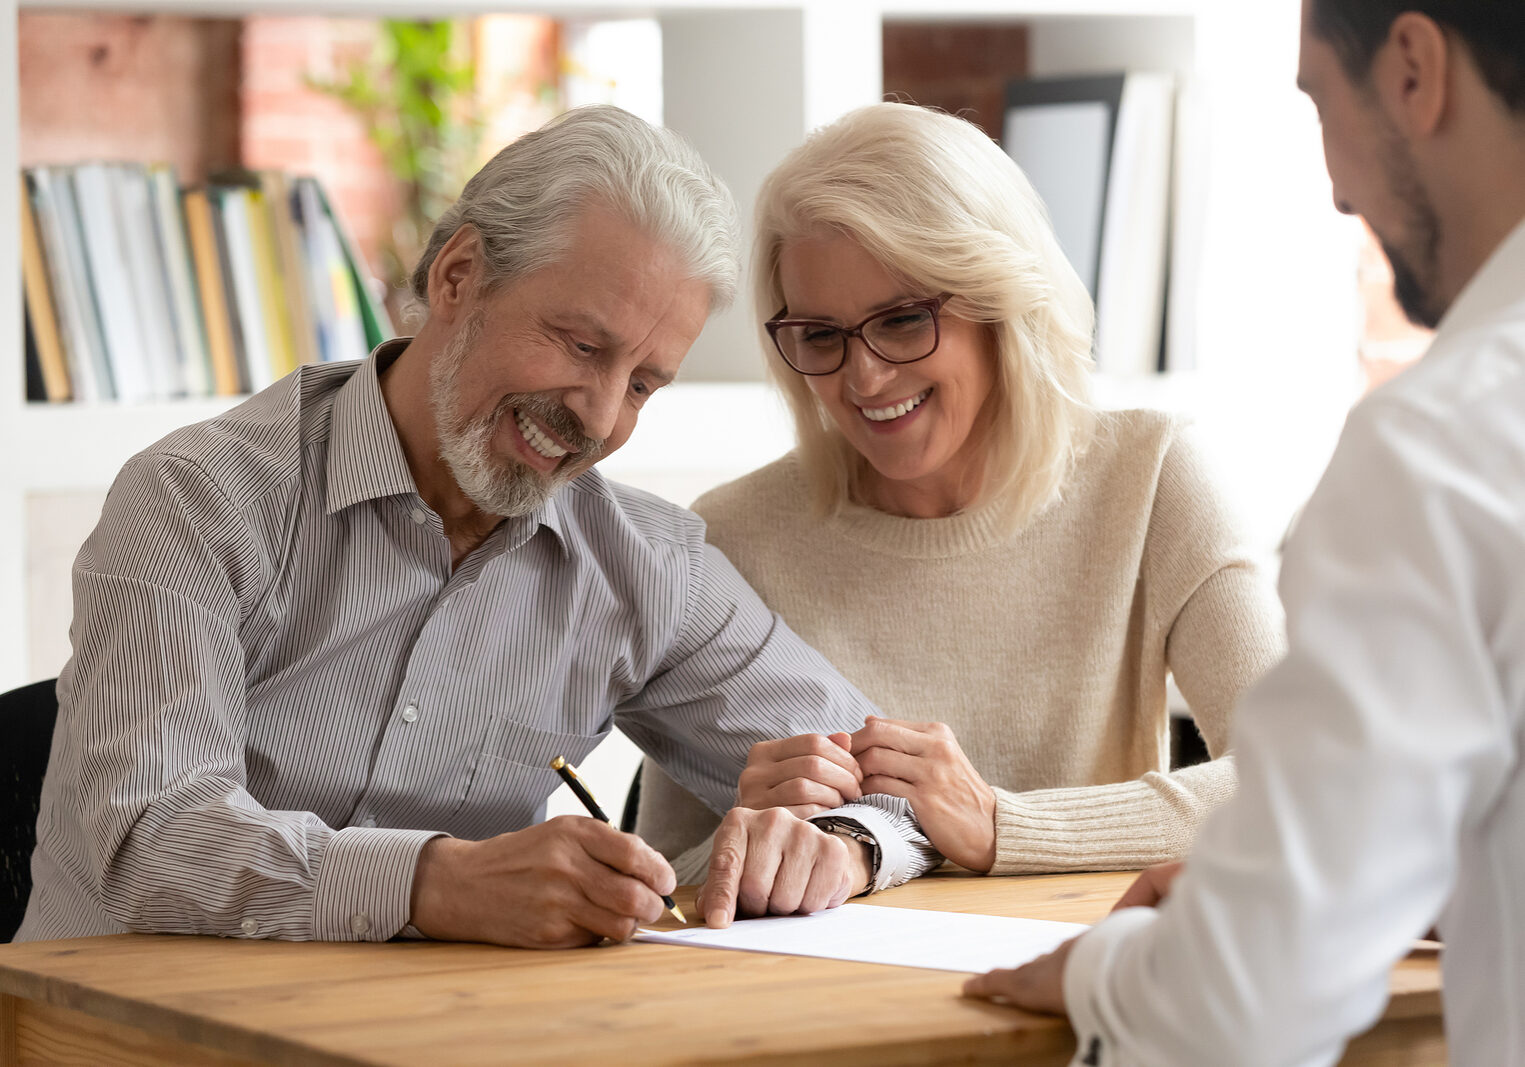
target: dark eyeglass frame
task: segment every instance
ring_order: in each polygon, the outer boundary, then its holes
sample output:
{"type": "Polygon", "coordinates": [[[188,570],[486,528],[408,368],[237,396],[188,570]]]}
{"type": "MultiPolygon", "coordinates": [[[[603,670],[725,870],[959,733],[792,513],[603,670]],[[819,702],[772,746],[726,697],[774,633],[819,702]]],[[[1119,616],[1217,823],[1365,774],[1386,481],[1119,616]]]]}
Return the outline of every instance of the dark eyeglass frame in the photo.
{"type": "Polygon", "coordinates": [[[903,365],[920,361],[935,353],[940,343],[940,310],[954,295],[946,293],[936,297],[910,301],[872,314],[853,327],[844,327],[836,323],[817,319],[790,319],[781,317],[786,313],[787,307],[782,308],[763,325],[781,358],[796,372],[808,376],[823,376],[835,373],[845,364],[850,340],[854,337],[859,338],[870,352],[879,359],[893,365],[903,365]],[[868,324],[913,308],[924,308],[930,312],[934,331],[932,348],[923,355],[903,360],[893,359],[878,350],[863,332],[868,324]],[[828,370],[805,370],[795,365],[779,340],[778,333],[782,328],[817,326],[839,331],[841,343],[838,361],[828,370]]]}

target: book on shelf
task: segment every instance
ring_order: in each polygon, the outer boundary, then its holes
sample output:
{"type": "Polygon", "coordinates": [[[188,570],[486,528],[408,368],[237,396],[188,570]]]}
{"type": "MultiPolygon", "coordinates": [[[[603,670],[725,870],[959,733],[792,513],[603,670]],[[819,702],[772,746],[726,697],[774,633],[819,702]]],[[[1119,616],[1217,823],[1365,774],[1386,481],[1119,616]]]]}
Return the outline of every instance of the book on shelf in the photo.
{"type": "Polygon", "coordinates": [[[56,316],[71,380],[73,398],[86,401],[104,400],[116,394],[86,262],[72,186],[65,173],[39,166],[26,173],[25,189],[34,212],[56,316]]]}
{"type": "Polygon", "coordinates": [[[263,388],[307,361],[365,358],[371,348],[394,335],[393,325],[367,285],[368,271],[316,180],[270,172],[241,172],[216,178],[203,187],[181,190],[168,166],[124,163],[87,163],[69,167],[33,167],[23,171],[22,260],[29,347],[45,399],[148,401],[179,396],[235,395],[263,388]]]}
{"type": "Polygon", "coordinates": [[[357,286],[346,259],[342,232],[317,183],[309,179],[298,179],[294,190],[298,216],[306,234],[310,287],[314,295],[313,309],[322,360],[354,359],[367,344],[368,333],[361,308],[366,294],[363,286],[357,286]]]}
{"type": "Polygon", "coordinates": [[[32,316],[29,306],[23,306],[25,398],[29,401],[45,401],[49,399],[48,388],[44,380],[42,364],[38,349],[38,340],[34,333],[32,316]]]}
{"type": "Polygon", "coordinates": [[[72,387],[62,335],[58,331],[52,293],[52,284],[47,275],[34,213],[29,199],[25,195],[21,199],[21,230],[25,325],[28,342],[28,400],[68,401],[72,396],[72,387]],[[33,379],[33,360],[36,372],[33,379]]]}
{"type": "Polygon", "coordinates": [[[179,188],[170,167],[158,163],[147,168],[147,176],[152,193],[152,212],[162,256],[163,276],[171,314],[171,326],[179,357],[179,374],[188,395],[203,396],[213,393],[210,358],[199,296],[194,279],[179,188]]]}

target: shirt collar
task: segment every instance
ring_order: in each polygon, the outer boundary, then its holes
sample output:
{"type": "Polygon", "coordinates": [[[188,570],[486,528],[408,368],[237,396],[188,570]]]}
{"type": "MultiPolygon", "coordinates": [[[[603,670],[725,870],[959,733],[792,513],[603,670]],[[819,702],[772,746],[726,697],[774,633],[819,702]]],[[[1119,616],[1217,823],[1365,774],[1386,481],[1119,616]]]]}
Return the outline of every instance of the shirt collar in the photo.
{"type": "MultiPolygon", "coordinates": [[[[379,376],[399,357],[413,338],[401,337],[380,343],[339,390],[332,409],[327,468],[326,507],[330,515],[359,502],[399,495],[417,496],[417,488],[380,388],[379,376]]],[[[545,526],[554,533],[565,555],[569,551],[568,534],[554,495],[542,508],[526,517],[537,526],[545,526]]]]}
{"type": "Polygon", "coordinates": [[[411,338],[399,338],[380,344],[339,390],[333,405],[327,466],[327,510],[330,515],[361,501],[418,492],[380,388],[379,376],[405,349],[411,338]]]}
{"type": "Polygon", "coordinates": [[[1456,335],[1492,321],[1502,312],[1519,306],[1522,302],[1521,278],[1525,276],[1525,219],[1522,219],[1494,251],[1464,287],[1440,322],[1437,339],[1456,335]]]}

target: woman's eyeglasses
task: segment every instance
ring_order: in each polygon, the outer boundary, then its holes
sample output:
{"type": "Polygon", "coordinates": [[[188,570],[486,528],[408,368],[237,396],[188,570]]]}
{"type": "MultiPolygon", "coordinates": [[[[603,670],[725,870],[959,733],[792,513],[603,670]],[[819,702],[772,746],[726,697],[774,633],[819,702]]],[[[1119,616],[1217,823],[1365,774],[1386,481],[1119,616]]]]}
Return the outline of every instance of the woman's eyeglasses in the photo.
{"type": "Polygon", "coordinates": [[[785,308],[764,325],[780,354],[789,366],[801,374],[813,376],[832,374],[844,364],[850,338],[857,336],[874,355],[888,363],[905,364],[927,358],[937,349],[940,334],[939,312],[952,294],[914,301],[878,312],[851,328],[820,320],[784,318],[785,308]]]}

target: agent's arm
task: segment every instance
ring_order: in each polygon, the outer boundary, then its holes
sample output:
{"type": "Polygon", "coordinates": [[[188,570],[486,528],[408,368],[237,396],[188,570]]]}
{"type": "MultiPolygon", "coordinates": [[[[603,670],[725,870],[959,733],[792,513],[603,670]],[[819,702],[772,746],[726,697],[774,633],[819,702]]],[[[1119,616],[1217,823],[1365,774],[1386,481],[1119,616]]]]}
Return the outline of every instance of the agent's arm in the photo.
{"type": "MultiPolygon", "coordinates": [[[[1525,619],[1516,585],[1499,579],[1516,571],[1522,550],[1517,502],[1498,492],[1499,441],[1515,441],[1518,429],[1475,422],[1460,435],[1405,407],[1368,400],[1352,414],[1339,449],[1288,550],[1282,576],[1290,653],[1247,698],[1236,726],[1241,782],[1237,797],[1210,818],[1191,858],[1161,909],[1123,909],[1078,940],[1064,967],[1064,1000],[1083,1047],[1097,1048],[1096,1063],[1332,1063],[1345,1039],[1371,1025],[1383,1010],[1391,967],[1458,891],[1458,857],[1472,847],[1508,783],[1519,723],[1517,663],[1497,650],[1525,647],[1525,619]]],[[[1445,928],[1448,950],[1462,958],[1496,951],[1496,934],[1481,923],[1445,928]]],[[[1455,904],[1489,907],[1487,893],[1455,904]]]]}

